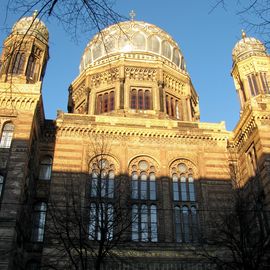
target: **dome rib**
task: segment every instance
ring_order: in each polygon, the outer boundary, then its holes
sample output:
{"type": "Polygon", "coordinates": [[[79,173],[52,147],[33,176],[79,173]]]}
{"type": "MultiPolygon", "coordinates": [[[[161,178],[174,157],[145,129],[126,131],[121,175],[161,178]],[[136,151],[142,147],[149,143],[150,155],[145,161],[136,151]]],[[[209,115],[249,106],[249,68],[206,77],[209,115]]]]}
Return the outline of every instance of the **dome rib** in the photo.
{"type": "Polygon", "coordinates": [[[178,45],[168,33],[156,26],[142,21],[126,21],[118,24],[111,25],[95,35],[93,39],[88,44],[81,58],[80,71],[81,72],[86,69],[88,65],[92,64],[96,61],[115,53],[134,53],[132,52],[141,53],[149,53],[157,56],[161,56],[172,62],[179,68],[185,70],[184,58],[178,45]]]}

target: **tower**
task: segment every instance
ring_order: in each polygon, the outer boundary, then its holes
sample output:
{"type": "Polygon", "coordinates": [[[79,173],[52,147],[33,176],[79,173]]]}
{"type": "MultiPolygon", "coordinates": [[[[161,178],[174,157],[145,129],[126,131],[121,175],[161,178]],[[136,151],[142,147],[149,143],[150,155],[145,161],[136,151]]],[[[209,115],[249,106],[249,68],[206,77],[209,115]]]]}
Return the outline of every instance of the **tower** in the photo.
{"type": "Polygon", "coordinates": [[[24,17],[15,23],[10,34],[4,42],[4,47],[1,58],[0,82],[7,82],[11,80],[14,82],[30,84],[42,81],[44,76],[49,55],[48,50],[48,42],[49,36],[48,31],[44,23],[37,18],[37,12],[34,12],[32,16],[28,17],[24,17]]]}
{"type": "Polygon", "coordinates": [[[31,17],[24,17],[15,23],[9,36],[4,41],[0,64],[0,158],[0,207],[1,211],[0,216],[0,250],[1,254],[6,254],[1,262],[0,269],[19,269],[19,265],[22,265],[23,259],[27,255],[25,241],[30,232],[26,225],[29,221],[27,212],[31,207],[31,201],[36,191],[35,182],[36,175],[35,170],[39,161],[38,156],[39,150],[38,143],[44,130],[45,122],[42,99],[42,82],[45,72],[47,62],[49,57],[48,48],[48,31],[45,25],[37,17],[37,11],[31,17]]]}
{"type": "Polygon", "coordinates": [[[252,37],[247,37],[244,31],[242,33],[242,38],[235,46],[232,53],[233,60],[232,75],[234,80],[235,86],[239,96],[241,108],[242,112],[247,104],[253,104],[256,99],[264,97],[270,93],[269,85],[270,67],[269,63],[270,63],[268,54],[264,45],[262,42],[252,37]]]}

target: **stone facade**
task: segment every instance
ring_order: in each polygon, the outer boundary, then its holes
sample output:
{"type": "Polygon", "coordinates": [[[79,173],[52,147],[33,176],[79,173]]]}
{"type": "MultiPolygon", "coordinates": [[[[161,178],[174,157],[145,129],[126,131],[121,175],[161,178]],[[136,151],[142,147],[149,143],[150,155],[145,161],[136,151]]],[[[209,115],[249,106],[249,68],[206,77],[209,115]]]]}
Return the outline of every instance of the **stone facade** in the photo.
{"type": "MultiPolygon", "coordinates": [[[[141,22],[131,21],[120,23],[126,34],[126,40],[118,30],[118,26],[111,26],[89,43],[82,58],[79,75],[72,83],[69,89],[68,113],[59,111],[56,120],[45,120],[41,92],[42,81],[48,57],[48,33],[45,26],[34,15],[18,21],[5,41],[1,59],[0,92],[0,127],[1,135],[0,158],[1,191],[0,230],[0,269],[44,269],[57,261],[57,269],[70,269],[64,263],[67,259],[57,257],[56,246],[59,240],[54,238],[51,229],[54,219],[48,217],[48,208],[53,209],[53,202],[63,202],[67,183],[79,184],[83,208],[88,208],[98,201],[115,203],[116,198],[120,198],[122,206],[130,205],[129,212],[137,209],[137,216],[126,229],[117,245],[114,258],[118,261],[106,259],[109,263],[102,265],[104,269],[214,269],[212,262],[204,259],[201,241],[213,233],[209,223],[231,203],[232,181],[231,164],[237,164],[238,184],[244,187],[258,171],[265,196],[264,206],[270,211],[270,96],[269,87],[270,61],[265,48],[258,40],[244,36],[234,49],[232,74],[241,102],[241,116],[234,131],[226,131],[224,123],[200,123],[198,97],[184,64],[184,59],[178,46],[170,36],[156,26],[141,22]],[[95,195],[94,182],[100,161],[108,162],[108,169],[101,167],[100,175],[107,170],[105,179],[114,181],[113,195],[95,195]],[[145,232],[143,228],[144,206],[148,212],[145,232]],[[117,179],[121,179],[121,187],[116,191],[117,179]],[[177,218],[178,208],[182,218],[177,218]],[[25,32],[31,26],[33,31],[25,32]],[[106,47],[107,40],[111,47],[106,47]]],[[[94,229],[87,223],[89,243],[99,237],[94,220],[94,229]]]]}

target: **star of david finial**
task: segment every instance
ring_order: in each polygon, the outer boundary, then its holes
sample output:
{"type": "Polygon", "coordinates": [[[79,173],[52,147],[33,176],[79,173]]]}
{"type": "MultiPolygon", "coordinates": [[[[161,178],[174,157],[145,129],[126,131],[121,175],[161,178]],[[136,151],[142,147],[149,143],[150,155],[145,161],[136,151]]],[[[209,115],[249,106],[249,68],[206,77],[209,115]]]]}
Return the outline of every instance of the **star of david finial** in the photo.
{"type": "Polygon", "coordinates": [[[136,16],[136,12],[135,14],[134,10],[131,10],[131,12],[129,14],[131,21],[133,21],[135,16],[136,16]]]}

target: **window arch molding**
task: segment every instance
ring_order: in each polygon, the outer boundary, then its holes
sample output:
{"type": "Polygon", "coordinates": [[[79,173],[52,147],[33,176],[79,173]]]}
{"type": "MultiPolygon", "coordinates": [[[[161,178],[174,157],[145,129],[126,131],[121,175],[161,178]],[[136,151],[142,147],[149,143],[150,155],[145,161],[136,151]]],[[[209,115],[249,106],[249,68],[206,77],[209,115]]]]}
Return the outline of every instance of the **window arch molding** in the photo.
{"type": "Polygon", "coordinates": [[[157,192],[157,177],[159,173],[159,165],[157,161],[153,158],[147,155],[140,155],[130,160],[128,167],[129,173],[131,180],[131,198],[137,200],[148,200],[153,201],[157,200],[158,195],[157,192]]]}
{"type": "Polygon", "coordinates": [[[182,163],[186,164],[186,166],[190,168],[191,170],[192,168],[194,178],[198,179],[198,171],[197,167],[193,161],[189,158],[185,157],[181,158],[175,158],[171,159],[171,161],[169,163],[168,167],[170,171],[171,174],[171,169],[176,166],[177,166],[178,163],[182,163]]]}
{"type": "Polygon", "coordinates": [[[198,206],[196,198],[195,179],[199,178],[197,168],[193,162],[188,159],[184,158],[179,158],[171,161],[169,166],[171,181],[171,198],[173,206],[173,210],[174,230],[175,241],[179,243],[186,242],[198,242],[198,230],[199,226],[198,221],[198,206]]]}
{"type": "Polygon", "coordinates": [[[10,148],[13,139],[15,126],[11,121],[7,121],[5,122],[4,122],[1,129],[0,138],[0,148],[10,148]]]}
{"type": "Polygon", "coordinates": [[[100,155],[95,155],[90,158],[89,166],[90,186],[90,197],[94,198],[99,197],[109,198],[114,199],[115,183],[115,176],[119,175],[120,169],[120,165],[119,160],[115,157],[109,154],[98,154],[100,155]]]}

